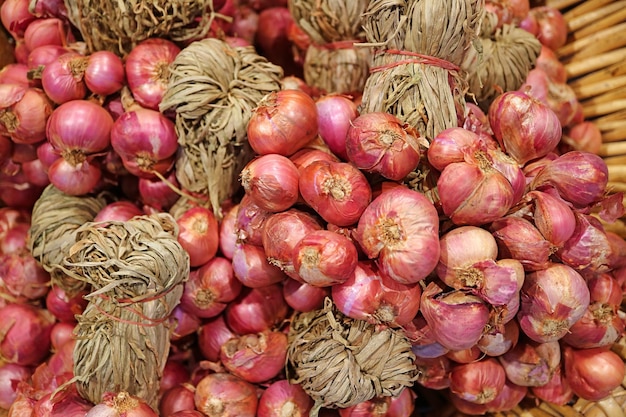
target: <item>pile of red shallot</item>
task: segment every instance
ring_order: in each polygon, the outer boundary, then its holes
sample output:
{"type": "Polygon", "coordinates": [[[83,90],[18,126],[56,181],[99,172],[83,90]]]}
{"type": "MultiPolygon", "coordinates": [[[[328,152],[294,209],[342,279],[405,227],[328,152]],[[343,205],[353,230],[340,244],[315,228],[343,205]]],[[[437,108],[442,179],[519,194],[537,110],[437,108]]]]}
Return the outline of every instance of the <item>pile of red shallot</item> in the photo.
{"type": "Polygon", "coordinates": [[[0,69],[0,416],[69,417],[309,416],[313,401],[300,386],[289,382],[285,369],[290,317],[321,308],[328,297],[343,315],[402,331],[412,343],[418,376],[413,389],[406,389],[397,397],[379,397],[346,409],[321,409],[320,416],[408,417],[442,411],[428,409],[425,393],[436,395],[465,414],[476,415],[509,410],[526,400],[567,405],[580,398],[594,402],[612,394],[625,380],[625,361],[610,348],[624,336],[626,317],[621,307],[626,289],[626,241],[601,225],[623,215],[622,195],[607,191],[607,164],[596,154],[601,143],[600,131],[584,117],[554,51],[565,43],[567,30],[561,13],[549,7],[530,7],[525,0],[486,0],[487,11],[498,14],[500,23],[514,23],[536,35],[543,45],[542,53],[521,89],[501,93],[485,112],[468,101],[468,115],[454,128],[443,130],[429,143],[414,129],[387,113],[359,113],[359,97],[314,91],[301,80],[302,58],[310,41],[294,23],[285,0],[224,0],[208,36],[220,37],[234,45],[250,45],[285,70],[284,89],[270,94],[259,104],[247,126],[248,140],[256,155],[240,173],[241,191],[221,206],[221,216],[177,183],[175,166],[179,148],[173,115],[158,111],[168,81],[168,66],[185,45],[166,39],[147,39],[124,58],[107,51],[86,52],[61,0],[4,0],[0,8],[2,25],[15,41],[15,62],[0,69]],[[109,201],[94,221],[127,220],[138,215],[169,211],[179,225],[178,241],[189,254],[191,269],[181,300],[169,319],[172,345],[161,377],[159,410],[153,410],[144,400],[122,391],[107,393],[97,405],[82,399],[73,383],[74,325],[87,304],[85,290],[71,295],[50,284],[50,276],[27,250],[32,206],[49,183],[68,195],[79,196],[104,192],[109,201]],[[428,193],[414,190],[405,179],[419,167],[428,167],[432,185],[428,193]]]}

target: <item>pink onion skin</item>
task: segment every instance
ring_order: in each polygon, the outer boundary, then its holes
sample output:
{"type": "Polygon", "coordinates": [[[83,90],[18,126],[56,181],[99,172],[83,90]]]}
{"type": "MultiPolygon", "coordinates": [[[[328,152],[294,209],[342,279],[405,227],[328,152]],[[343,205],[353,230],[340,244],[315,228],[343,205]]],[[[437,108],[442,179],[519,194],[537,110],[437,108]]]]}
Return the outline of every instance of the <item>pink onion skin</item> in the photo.
{"type": "Polygon", "coordinates": [[[490,106],[488,113],[490,124],[496,138],[505,152],[511,156],[522,165],[530,161],[544,156],[555,149],[561,138],[561,125],[556,114],[546,105],[521,91],[510,91],[497,96],[490,106]]]}
{"type": "Polygon", "coordinates": [[[435,268],[439,259],[440,252],[439,241],[439,219],[437,211],[432,203],[422,194],[403,187],[395,187],[383,192],[371,202],[360,217],[355,235],[355,239],[370,259],[377,258],[380,269],[382,273],[403,284],[412,284],[420,281],[427,277],[435,268]]]}
{"type": "Polygon", "coordinates": [[[486,404],[488,410],[493,413],[502,412],[506,412],[514,408],[527,396],[528,388],[516,385],[507,380],[506,380],[503,388],[499,395],[497,395],[495,399],[486,404]]]}
{"type": "Polygon", "coordinates": [[[109,51],[94,51],[88,58],[88,63],[86,68],[84,77],[87,88],[92,92],[104,96],[113,94],[122,89],[125,82],[125,70],[123,61],[120,57],[109,51]]]}
{"type": "Polygon", "coordinates": [[[563,264],[553,263],[545,269],[533,272],[527,274],[521,293],[521,305],[518,318],[522,331],[533,340],[542,343],[558,340],[564,336],[572,325],[583,316],[590,301],[590,293],[584,278],[572,268],[563,264]]]}
{"type": "Polygon", "coordinates": [[[433,332],[433,337],[443,346],[451,350],[461,350],[470,348],[478,342],[483,334],[483,330],[489,319],[489,308],[480,298],[457,291],[442,294],[443,288],[433,281],[426,288],[422,294],[420,310],[433,332]]]}
{"type": "Polygon", "coordinates": [[[144,212],[132,202],[123,200],[119,200],[108,204],[100,210],[94,219],[93,222],[110,221],[127,221],[136,216],[144,215],[144,212]]]}
{"type": "Polygon", "coordinates": [[[83,417],[158,417],[158,415],[144,400],[136,396],[123,392],[114,393],[113,391],[103,394],[102,402],[90,409],[83,417]]]}
{"type": "Polygon", "coordinates": [[[171,333],[170,334],[170,341],[175,342],[185,338],[196,333],[200,327],[201,323],[201,319],[196,315],[184,309],[181,304],[178,304],[172,311],[168,320],[170,324],[171,333]]]}
{"type": "Polygon", "coordinates": [[[77,52],[71,51],[58,57],[56,60],[46,65],[42,72],[41,79],[43,90],[50,99],[57,104],[61,104],[73,100],[80,100],[85,98],[87,90],[84,80],[84,66],[86,62],[86,58],[77,52]]]}
{"type": "Polygon", "coordinates": [[[464,400],[479,404],[484,404],[494,400],[501,392],[505,384],[506,376],[503,368],[495,358],[489,358],[475,362],[453,366],[450,373],[450,390],[464,400]]]}
{"type": "Polygon", "coordinates": [[[418,377],[417,382],[424,387],[435,390],[441,390],[449,388],[450,382],[449,375],[452,361],[444,355],[434,358],[423,358],[417,357],[415,361],[418,371],[418,377]]]}
{"type": "Polygon", "coordinates": [[[502,355],[510,350],[518,343],[520,330],[516,321],[512,320],[505,324],[495,325],[490,328],[490,330],[486,331],[478,342],[477,347],[485,354],[492,357],[497,357],[502,355]]]}
{"type": "Polygon", "coordinates": [[[16,97],[16,101],[12,103],[0,103],[0,109],[6,111],[0,125],[0,134],[6,135],[10,137],[14,143],[23,144],[34,144],[46,139],[46,127],[47,121],[53,112],[53,104],[43,91],[38,88],[31,87],[23,89],[16,97]],[[5,121],[10,114],[12,117],[5,123],[5,121]]]}
{"type": "Polygon", "coordinates": [[[588,120],[582,122],[576,123],[568,127],[564,132],[560,149],[562,153],[573,150],[588,152],[598,155],[602,147],[602,133],[596,124],[588,120]]]}
{"type": "Polygon", "coordinates": [[[219,227],[218,222],[212,210],[205,207],[191,207],[184,212],[176,219],[179,229],[177,240],[189,255],[190,259],[190,266],[195,267],[201,267],[205,265],[216,257],[219,246],[219,227]]]}
{"type": "Polygon", "coordinates": [[[536,61],[536,67],[544,71],[553,82],[562,83],[567,83],[567,73],[563,63],[559,60],[554,51],[554,50],[544,45],[542,45],[540,53],[536,61]]]}
{"type": "Polygon", "coordinates": [[[317,99],[316,103],[318,118],[318,131],[321,138],[328,146],[332,152],[344,161],[348,161],[346,149],[346,138],[352,121],[359,115],[356,104],[349,97],[338,94],[327,94],[317,99]]]}
{"type": "Polygon", "coordinates": [[[219,359],[221,346],[230,339],[236,337],[236,334],[229,329],[224,319],[224,315],[221,314],[215,317],[205,320],[198,330],[198,346],[203,359],[213,362],[217,362],[219,359]]]}
{"type": "Polygon", "coordinates": [[[260,396],[257,411],[257,417],[281,417],[287,415],[291,415],[290,413],[304,417],[308,416],[313,406],[313,400],[303,389],[299,384],[291,384],[287,379],[282,379],[271,383],[260,396]]]}
{"type": "Polygon", "coordinates": [[[47,295],[46,296],[46,307],[55,317],[58,321],[75,324],[76,322],[76,315],[81,314],[89,302],[83,297],[89,293],[86,291],[80,291],[75,294],[68,294],[60,286],[52,286],[47,295]]]}
{"type": "Polygon", "coordinates": [[[261,332],[281,323],[287,316],[289,309],[282,295],[282,289],[280,284],[273,284],[271,285],[252,289],[244,287],[238,298],[229,303],[225,311],[225,319],[228,326],[234,333],[241,335],[261,332]]]}
{"type": "Polygon", "coordinates": [[[576,219],[571,207],[564,201],[557,196],[549,193],[534,190],[527,193],[526,197],[534,208],[533,215],[533,221],[537,228],[545,238],[556,247],[562,247],[565,242],[572,236],[576,227],[576,219]]]}
{"type": "Polygon", "coordinates": [[[540,42],[544,45],[555,51],[564,46],[567,41],[567,34],[568,32],[567,23],[563,15],[560,10],[554,7],[546,6],[537,6],[539,7],[534,7],[529,10],[529,15],[533,16],[536,20],[538,24],[538,30],[537,37],[540,42]]]}
{"type": "Polygon", "coordinates": [[[575,349],[568,346],[564,346],[564,354],[565,376],[571,388],[576,395],[584,399],[591,401],[598,401],[608,396],[616,388],[620,385],[625,375],[625,370],[624,363],[621,357],[614,352],[605,348],[579,349],[575,349]]]}
{"type": "Polygon", "coordinates": [[[18,385],[21,381],[26,382],[29,380],[32,374],[32,369],[26,366],[8,363],[0,364],[0,409],[4,409],[8,410],[17,397],[17,391],[18,385]]]}
{"type": "Polygon", "coordinates": [[[515,191],[507,178],[494,167],[489,157],[485,152],[477,151],[465,162],[451,163],[444,168],[437,181],[438,192],[444,213],[457,225],[471,225],[480,226],[503,217],[514,204],[515,191]]]}
{"type": "Polygon", "coordinates": [[[251,383],[259,383],[270,380],[278,376],[283,370],[287,354],[288,336],[282,331],[268,331],[255,334],[249,334],[230,339],[221,346],[220,360],[227,371],[251,383]]]}
{"type": "Polygon", "coordinates": [[[375,397],[372,399],[344,409],[338,409],[338,413],[339,417],[377,417],[381,416],[388,417],[403,417],[413,415],[415,407],[415,399],[417,396],[414,391],[409,388],[405,388],[397,397],[387,396],[375,397]]]}
{"type": "Polygon", "coordinates": [[[276,154],[269,154],[259,156],[248,163],[243,169],[240,175],[240,180],[245,191],[254,201],[260,208],[272,212],[278,212],[286,210],[294,205],[298,200],[299,195],[298,188],[299,173],[298,169],[290,159],[284,156],[276,154]]]}
{"type": "Polygon", "coordinates": [[[466,153],[470,154],[477,150],[483,149],[489,145],[485,142],[484,137],[469,129],[460,127],[453,127],[444,130],[437,134],[432,140],[427,152],[428,162],[436,169],[441,171],[448,165],[452,163],[464,161],[466,153]]]}
{"type": "Polygon", "coordinates": [[[543,169],[539,170],[533,178],[529,186],[531,190],[541,190],[545,187],[553,187],[563,199],[571,203],[577,208],[584,208],[598,201],[604,194],[608,180],[608,167],[601,157],[587,152],[571,151],[559,156],[545,165],[543,169]]]}
{"type": "Polygon", "coordinates": [[[125,66],[127,81],[129,87],[134,97],[140,105],[148,109],[157,110],[162,99],[166,88],[169,74],[168,66],[173,61],[180,51],[179,47],[169,40],[157,38],[150,38],[141,42],[130,52],[126,58],[125,66]]]}
{"type": "Polygon", "coordinates": [[[232,265],[235,276],[241,283],[247,287],[254,288],[279,283],[288,277],[276,266],[271,264],[267,261],[263,247],[243,243],[245,244],[236,244],[232,258],[232,265]]]}
{"type": "Polygon", "coordinates": [[[222,255],[228,259],[232,260],[234,251],[236,247],[237,241],[236,222],[237,214],[240,204],[235,204],[235,205],[227,209],[219,224],[219,250],[222,255]]]}
{"type": "Polygon", "coordinates": [[[500,256],[506,258],[510,258],[518,260],[523,266],[526,271],[534,271],[544,269],[550,265],[550,257],[553,252],[553,246],[547,241],[536,227],[528,220],[522,217],[512,216],[506,216],[491,223],[489,228],[496,240],[500,256]]]}
{"type": "Polygon", "coordinates": [[[533,395],[540,399],[554,404],[565,405],[573,399],[574,394],[567,380],[564,376],[563,366],[559,366],[553,371],[551,380],[546,384],[541,386],[531,387],[530,389],[533,395]]]}
{"type": "Polygon", "coordinates": [[[611,244],[603,226],[598,219],[590,215],[587,215],[575,212],[576,222],[574,231],[572,235],[555,254],[562,262],[574,268],[585,272],[602,273],[609,271],[611,268],[611,244]]]}
{"type": "Polygon", "coordinates": [[[195,388],[192,384],[179,384],[172,387],[165,391],[161,397],[159,404],[159,411],[161,416],[171,416],[179,412],[195,410],[195,404],[194,400],[195,388]]]}
{"type": "Polygon", "coordinates": [[[543,386],[549,382],[554,372],[561,364],[561,349],[558,341],[542,343],[533,342],[523,338],[515,347],[497,358],[503,366],[508,379],[516,385],[532,387],[539,386],[543,386]]]}
{"type": "Polygon", "coordinates": [[[222,417],[255,417],[258,405],[258,400],[255,386],[233,375],[226,373],[214,373],[206,376],[197,384],[195,394],[195,402],[197,410],[208,416],[216,415],[222,417]]]}
{"type": "Polygon", "coordinates": [[[39,364],[48,354],[51,345],[50,336],[55,320],[54,316],[48,311],[41,308],[26,304],[8,304],[0,309],[0,357],[9,363],[26,366],[39,364]]]}
{"type": "Polygon", "coordinates": [[[307,282],[300,282],[290,278],[283,282],[283,296],[286,302],[291,308],[300,312],[307,312],[323,308],[324,299],[331,296],[330,287],[316,287],[306,283],[307,282]]]}
{"type": "Polygon", "coordinates": [[[419,358],[429,359],[441,357],[447,354],[450,350],[442,345],[437,341],[432,327],[427,322],[421,313],[418,313],[415,319],[404,328],[403,332],[408,339],[412,344],[412,352],[419,358]]]}
{"type": "Polygon", "coordinates": [[[246,243],[256,245],[263,245],[264,226],[266,221],[272,214],[272,213],[262,209],[257,205],[249,195],[244,194],[239,205],[235,222],[235,232],[237,235],[237,241],[241,243],[246,243]]]}

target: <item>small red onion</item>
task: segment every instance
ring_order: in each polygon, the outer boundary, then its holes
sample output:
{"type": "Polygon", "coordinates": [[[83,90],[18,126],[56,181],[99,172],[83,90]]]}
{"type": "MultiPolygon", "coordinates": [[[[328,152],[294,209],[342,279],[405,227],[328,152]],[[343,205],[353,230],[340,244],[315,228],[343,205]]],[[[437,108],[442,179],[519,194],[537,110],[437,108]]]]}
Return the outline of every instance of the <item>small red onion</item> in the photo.
{"type": "Polygon", "coordinates": [[[201,319],[194,314],[186,311],[179,303],[172,311],[168,320],[170,324],[171,333],[170,334],[170,340],[174,342],[181,340],[185,340],[188,336],[195,334],[199,329],[201,325],[201,319]]]}
{"type": "Polygon", "coordinates": [[[343,235],[327,230],[316,230],[305,235],[294,248],[293,257],[293,263],[295,271],[302,280],[314,286],[329,286],[342,283],[349,279],[354,273],[358,259],[357,249],[352,241],[343,235]]]}
{"type": "Polygon", "coordinates": [[[115,121],[111,131],[111,144],[113,148],[120,156],[127,170],[138,177],[153,178],[155,171],[164,176],[172,166],[178,146],[177,138],[174,123],[158,111],[145,108],[138,108],[123,114],[115,121]]]}
{"type": "Polygon", "coordinates": [[[51,344],[50,336],[55,320],[54,316],[47,310],[27,304],[8,304],[0,309],[0,356],[8,363],[27,366],[33,366],[38,364],[48,355],[51,344]]]}
{"type": "Polygon", "coordinates": [[[88,89],[95,94],[106,96],[118,92],[123,87],[125,80],[124,63],[120,57],[109,51],[96,51],[89,55],[87,59],[87,65],[85,69],[84,80],[88,89]]]}
{"type": "Polygon", "coordinates": [[[439,132],[432,140],[427,153],[429,163],[436,169],[441,171],[448,165],[455,162],[464,162],[466,154],[470,154],[477,150],[484,149],[493,145],[486,143],[486,136],[479,136],[475,131],[460,127],[452,127],[439,132]]]}
{"type": "Polygon", "coordinates": [[[516,385],[532,387],[539,386],[543,386],[549,382],[554,372],[561,365],[561,350],[558,341],[539,343],[523,339],[512,349],[497,358],[503,366],[508,379],[516,385]]]}
{"type": "Polygon", "coordinates": [[[117,201],[108,204],[101,209],[93,220],[94,222],[117,221],[127,221],[136,216],[139,216],[144,214],[142,210],[133,203],[129,201],[117,201]]]}
{"type": "Polygon", "coordinates": [[[562,127],[568,127],[578,122],[578,115],[580,103],[577,98],[575,90],[565,82],[554,82],[547,73],[540,68],[534,68],[528,73],[525,83],[520,87],[520,91],[524,92],[547,105],[557,116],[562,127]]]}
{"type": "Polygon", "coordinates": [[[255,417],[257,409],[258,403],[257,391],[255,386],[233,375],[226,373],[214,373],[206,376],[197,384],[195,392],[195,403],[197,410],[208,416],[233,417],[255,417]]]}
{"type": "Polygon", "coordinates": [[[0,134],[8,136],[16,143],[21,144],[33,144],[40,142],[46,138],[46,124],[53,111],[53,106],[51,102],[43,91],[37,88],[28,88],[14,84],[9,84],[0,86],[0,134]]]}
{"type": "Polygon", "coordinates": [[[44,297],[48,291],[50,280],[50,274],[41,267],[29,252],[0,255],[0,282],[5,292],[17,301],[26,300],[36,300],[44,297]]]}
{"type": "Polygon", "coordinates": [[[6,205],[15,208],[24,208],[31,209],[43,191],[44,187],[34,185],[29,182],[28,181],[23,173],[18,171],[15,175],[10,175],[0,172],[0,201],[6,205]]]}
{"type": "Polygon", "coordinates": [[[348,157],[346,149],[346,138],[352,122],[358,115],[357,107],[353,100],[346,96],[338,94],[327,94],[317,99],[316,103],[318,118],[318,126],[319,134],[322,139],[328,146],[332,152],[344,161],[348,161],[348,157]]]}
{"type": "Polygon", "coordinates": [[[89,410],[84,416],[87,417],[158,417],[158,414],[141,398],[130,394],[126,392],[122,391],[117,393],[109,392],[104,394],[101,402],[89,410]]]}
{"type": "Polygon", "coordinates": [[[240,204],[236,204],[228,209],[227,209],[222,219],[219,224],[219,250],[222,255],[228,259],[232,260],[234,252],[236,248],[238,237],[237,239],[236,224],[237,216],[240,204]]]}
{"type": "Polygon", "coordinates": [[[74,100],[56,107],[47,122],[46,134],[49,141],[60,153],[78,150],[86,154],[101,152],[109,146],[111,129],[113,125],[113,120],[111,116],[104,108],[93,102],[85,100],[74,100]]]}
{"type": "Polygon", "coordinates": [[[316,161],[301,169],[299,181],[300,192],[303,198],[325,221],[340,226],[348,226],[356,223],[371,200],[372,196],[371,188],[364,174],[353,165],[343,162],[316,161]]]}
{"type": "Polygon", "coordinates": [[[48,168],[48,174],[50,182],[57,188],[66,194],[75,196],[88,194],[94,190],[101,180],[102,174],[100,166],[98,162],[90,158],[84,159],[86,155],[82,154],[78,158],[74,158],[75,155],[65,156],[72,159],[59,158],[48,168]]]}
{"type": "Polygon", "coordinates": [[[52,349],[56,351],[60,350],[62,346],[71,341],[74,340],[74,336],[73,332],[76,325],[75,323],[67,322],[63,322],[59,321],[53,326],[50,337],[51,341],[52,349]]]}
{"type": "Polygon", "coordinates": [[[64,46],[74,40],[68,24],[59,18],[50,17],[48,18],[40,18],[35,20],[28,25],[24,34],[24,39],[26,47],[29,51],[32,51],[38,47],[46,45],[53,45],[64,46]]]}
{"type": "Polygon", "coordinates": [[[286,211],[273,214],[265,220],[263,229],[262,244],[267,258],[270,263],[277,266],[289,276],[295,279],[301,280],[296,273],[293,263],[294,250],[299,241],[310,232],[321,229],[321,225],[316,218],[303,211],[293,208],[286,211]]]}
{"type": "Polygon", "coordinates": [[[255,333],[259,333],[280,324],[287,316],[289,309],[282,295],[282,289],[280,284],[274,284],[268,286],[250,289],[244,288],[238,298],[228,304],[225,311],[225,320],[229,328],[235,333],[241,335],[255,333]]]}
{"type": "Polygon", "coordinates": [[[261,209],[272,212],[278,212],[286,210],[295,204],[299,198],[298,187],[299,171],[293,162],[284,156],[276,154],[268,154],[259,156],[248,163],[243,169],[240,175],[241,182],[244,190],[261,209]]]}
{"type": "Polygon", "coordinates": [[[451,350],[460,350],[467,349],[475,345],[480,339],[489,320],[489,309],[483,300],[475,296],[463,293],[457,290],[451,292],[443,293],[443,288],[431,281],[422,294],[420,310],[432,330],[432,336],[442,345],[451,350]]]}
{"type": "Polygon", "coordinates": [[[527,193],[526,198],[530,200],[534,208],[533,217],[534,223],[545,238],[556,247],[561,247],[573,235],[576,225],[576,219],[570,206],[557,196],[547,193],[535,190],[527,193]]]}
{"type": "Polygon", "coordinates": [[[415,362],[418,372],[417,382],[421,385],[429,389],[438,390],[442,390],[448,388],[450,384],[449,374],[451,367],[451,361],[444,355],[434,358],[423,358],[417,357],[415,362]]]}
{"type": "Polygon", "coordinates": [[[296,63],[294,53],[292,48],[293,44],[289,36],[289,28],[293,25],[294,19],[286,5],[272,6],[259,10],[257,29],[255,36],[255,44],[260,54],[266,57],[271,62],[283,68],[285,75],[301,74],[301,66],[296,63]]]}
{"type": "Polygon", "coordinates": [[[384,112],[374,112],[360,115],[351,121],[346,138],[346,152],[349,160],[362,170],[378,173],[388,179],[398,181],[403,179],[416,168],[421,158],[422,151],[420,147],[428,145],[416,129],[404,123],[394,115],[384,112]]]}
{"type": "Polygon", "coordinates": [[[452,367],[450,374],[450,390],[455,394],[466,401],[478,404],[484,404],[494,400],[500,393],[504,387],[506,376],[503,368],[496,359],[490,358],[466,364],[460,364],[452,367]]]}
{"type": "Polygon", "coordinates": [[[590,121],[583,121],[569,126],[565,130],[562,138],[561,145],[562,153],[573,150],[588,152],[598,155],[602,147],[602,132],[594,122],[590,121]]]}
{"type": "Polygon", "coordinates": [[[485,357],[476,344],[469,348],[461,350],[453,350],[449,351],[444,355],[452,361],[457,364],[467,364],[475,362],[485,357]]]}
{"type": "Polygon", "coordinates": [[[439,259],[440,250],[439,243],[439,217],[437,211],[431,202],[421,193],[402,187],[396,187],[383,192],[365,209],[358,222],[355,238],[369,259],[377,258],[382,273],[403,284],[412,284],[424,279],[434,270],[439,259]]]}
{"type": "Polygon", "coordinates": [[[625,376],[625,367],[622,358],[614,352],[605,348],[577,349],[565,345],[563,349],[564,356],[565,376],[573,392],[578,396],[586,400],[593,401],[598,401],[608,396],[616,388],[621,384],[625,376]]]}
{"type": "Polygon", "coordinates": [[[229,34],[246,40],[249,44],[253,44],[256,32],[258,28],[258,14],[256,11],[246,4],[239,4],[234,15],[232,24],[229,30],[229,34]]]}
{"type": "Polygon", "coordinates": [[[208,318],[213,317],[221,313],[226,307],[232,301],[239,295],[242,289],[242,285],[240,281],[235,278],[231,264],[226,258],[220,257],[215,257],[203,265],[198,269],[194,270],[190,273],[189,278],[185,283],[181,303],[182,307],[189,312],[201,318],[208,318]]]}
{"type": "Polygon", "coordinates": [[[270,380],[278,376],[283,369],[286,360],[288,343],[287,336],[284,332],[267,330],[256,334],[248,334],[229,339],[221,346],[220,361],[227,371],[250,383],[259,383],[270,380]]]}
{"type": "Polygon", "coordinates": [[[612,252],[611,243],[602,225],[598,219],[590,215],[587,215],[576,212],[575,215],[576,219],[574,232],[571,236],[556,253],[557,257],[564,263],[578,270],[588,271],[599,273],[607,272],[611,267],[611,258],[612,252]]]}
{"type": "Polygon", "coordinates": [[[194,399],[195,393],[195,388],[190,384],[181,383],[164,391],[159,402],[159,411],[161,416],[172,416],[179,412],[195,410],[195,403],[194,399]]]}
{"type": "Polygon", "coordinates": [[[242,243],[246,243],[256,245],[263,245],[262,241],[264,232],[264,227],[266,220],[273,214],[262,209],[254,202],[250,196],[244,194],[240,202],[235,223],[235,231],[237,235],[237,240],[242,243]]]}
{"type": "Polygon", "coordinates": [[[34,408],[34,416],[65,417],[82,417],[87,415],[93,406],[93,404],[82,398],[73,386],[69,389],[67,388],[55,393],[51,392],[46,394],[37,401],[34,408]]]}
{"type": "Polygon", "coordinates": [[[567,380],[563,374],[563,366],[559,366],[554,371],[550,380],[547,384],[539,386],[534,386],[530,388],[533,395],[540,399],[554,404],[565,405],[569,403],[573,398],[574,394],[567,380]]]}
{"type": "Polygon", "coordinates": [[[213,211],[207,208],[198,206],[190,208],[180,215],[176,220],[179,227],[178,241],[187,252],[190,258],[190,265],[193,267],[204,265],[216,256],[219,246],[219,226],[213,211]]]}
{"type": "Polygon", "coordinates": [[[7,31],[13,36],[17,38],[23,38],[26,28],[37,18],[29,10],[29,0],[5,0],[0,7],[0,16],[2,24],[7,31]]]}
{"type": "Polygon", "coordinates": [[[493,400],[486,404],[488,410],[493,413],[502,412],[507,412],[513,409],[527,396],[528,388],[516,385],[507,380],[506,380],[503,388],[499,395],[493,400]]]}
{"type": "Polygon", "coordinates": [[[539,158],[554,150],[560,141],[562,130],[557,115],[546,105],[521,91],[510,91],[497,96],[491,104],[488,113],[489,120],[495,136],[502,148],[520,164],[524,164],[531,160],[539,158]]]}
{"type": "Polygon", "coordinates": [[[179,198],[181,196],[171,188],[174,187],[179,187],[174,170],[166,176],[166,181],[156,178],[138,178],[138,190],[142,203],[161,211],[166,211],[170,209],[179,198]]]}
{"type": "Polygon", "coordinates": [[[84,80],[84,73],[87,63],[87,58],[76,52],[69,52],[60,56],[55,60],[46,65],[42,73],[41,78],[43,89],[48,97],[57,104],[61,104],[73,100],[83,99],[87,93],[87,89],[84,80]]]}
{"type": "Polygon", "coordinates": [[[30,367],[9,363],[4,363],[0,365],[0,409],[8,410],[16,399],[17,395],[17,390],[20,382],[28,382],[32,375],[32,371],[30,367]]]}
{"type": "Polygon", "coordinates": [[[167,360],[163,369],[163,373],[160,382],[159,392],[162,393],[172,388],[188,382],[190,381],[191,375],[185,364],[178,360],[174,359],[170,356],[167,360]]]}
{"type": "Polygon", "coordinates": [[[316,287],[306,283],[294,280],[289,278],[283,282],[283,296],[288,306],[297,311],[302,312],[307,312],[323,308],[324,299],[331,296],[330,287],[316,287]]]}
{"type": "Polygon", "coordinates": [[[318,132],[317,110],[314,100],[307,94],[299,90],[281,90],[269,94],[260,102],[249,120],[247,130],[249,143],[254,151],[260,155],[264,155],[273,153],[285,156],[292,155],[315,138],[318,132]]]}
{"type": "Polygon", "coordinates": [[[537,22],[538,28],[537,38],[542,44],[555,51],[566,44],[568,31],[567,23],[563,15],[559,9],[549,6],[537,6],[539,7],[534,7],[529,10],[529,15],[533,17],[537,22]]]}
{"type": "Polygon", "coordinates": [[[70,295],[62,288],[54,284],[46,296],[46,307],[60,322],[76,323],[76,316],[83,312],[88,303],[85,297],[88,293],[87,291],[80,291],[70,295]]]}
{"type": "Polygon", "coordinates": [[[225,321],[223,313],[218,316],[205,320],[198,330],[198,346],[202,355],[202,358],[212,362],[217,362],[219,359],[221,347],[225,342],[237,336],[229,329],[225,321]]]}
{"type": "Polygon", "coordinates": [[[296,166],[300,172],[307,166],[312,163],[319,160],[323,160],[333,162],[340,162],[339,158],[333,154],[320,149],[310,148],[307,147],[300,150],[293,154],[289,158],[296,166]]]}
{"type": "Polygon", "coordinates": [[[496,357],[501,356],[512,348],[518,343],[520,330],[516,321],[512,320],[505,324],[501,324],[491,325],[484,333],[477,343],[477,346],[480,351],[489,356],[496,357]]]}
{"type": "Polygon", "coordinates": [[[290,383],[287,379],[282,379],[271,383],[265,390],[259,399],[257,413],[257,417],[280,417],[294,415],[307,416],[313,406],[313,401],[309,395],[304,391],[300,385],[290,383]]]}
{"type": "Polygon", "coordinates": [[[249,244],[236,244],[232,260],[232,265],[235,276],[244,286],[252,288],[260,287],[278,283],[284,280],[287,276],[277,266],[270,264],[267,260],[263,247],[249,244]]]}
{"type": "Polygon", "coordinates": [[[518,318],[522,331],[533,340],[539,342],[546,342],[558,340],[564,336],[572,325],[583,316],[590,302],[590,294],[584,278],[572,268],[563,264],[553,263],[547,268],[527,274],[521,293],[521,305],[518,318]]]}
{"type": "Polygon", "coordinates": [[[135,99],[143,107],[154,110],[158,109],[166,89],[169,76],[169,66],[174,60],[180,51],[179,47],[171,41],[159,38],[149,38],[138,43],[126,57],[125,66],[126,74],[128,85],[135,99]]]}
{"type": "Polygon", "coordinates": [[[28,88],[30,82],[28,78],[28,73],[29,67],[25,64],[13,63],[9,63],[0,69],[0,84],[18,84],[28,88]]]}
{"type": "Polygon", "coordinates": [[[418,314],[413,321],[405,326],[403,332],[412,344],[412,352],[419,358],[427,358],[429,359],[441,357],[447,354],[450,350],[442,345],[437,341],[432,327],[427,322],[421,313],[418,314]]]}
{"type": "Polygon", "coordinates": [[[492,233],[497,243],[499,253],[501,257],[516,259],[522,264],[525,270],[530,271],[540,270],[546,268],[550,263],[550,257],[554,251],[552,244],[546,240],[536,227],[529,221],[521,217],[510,216],[506,216],[491,223],[489,229],[492,233]]]}
{"type": "Polygon", "coordinates": [[[406,388],[398,395],[394,397],[390,396],[385,396],[375,397],[372,399],[347,408],[338,409],[339,417],[404,417],[413,415],[415,407],[415,401],[416,395],[413,390],[406,388]]]}

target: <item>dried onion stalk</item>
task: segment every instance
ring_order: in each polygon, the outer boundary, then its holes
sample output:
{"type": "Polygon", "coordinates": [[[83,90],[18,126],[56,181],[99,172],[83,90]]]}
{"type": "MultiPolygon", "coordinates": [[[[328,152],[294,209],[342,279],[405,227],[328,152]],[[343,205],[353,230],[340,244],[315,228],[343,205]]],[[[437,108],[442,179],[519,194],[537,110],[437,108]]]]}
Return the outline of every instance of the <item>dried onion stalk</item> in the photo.
{"type": "Polygon", "coordinates": [[[74,352],[74,378],[79,394],[91,402],[100,403],[103,393],[124,391],[142,398],[156,410],[158,406],[158,393],[163,370],[169,353],[170,341],[167,319],[179,301],[183,291],[183,284],[189,274],[189,257],[177,240],[178,227],[175,220],[169,214],[162,213],[149,216],[138,216],[126,222],[111,221],[104,223],[88,222],[76,231],[76,242],[70,249],[60,268],[74,279],[91,284],[92,292],[87,296],[89,303],[82,315],[77,316],[78,322],[75,332],[77,340],[74,352]]]}
{"type": "Polygon", "coordinates": [[[253,153],[247,141],[247,125],[254,109],[264,96],[281,88],[282,69],[256,53],[253,47],[232,47],[222,40],[209,38],[192,43],[181,51],[171,65],[168,87],[160,106],[161,112],[174,111],[176,115],[176,130],[182,150],[176,164],[177,179],[185,189],[208,196],[216,215],[221,216],[219,209],[222,202],[233,195],[239,187],[238,176],[245,164],[252,159],[253,153]]]}
{"type": "Polygon", "coordinates": [[[417,377],[417,371],[410,343],[401,331],[388,328],[381,329],[364,321],[346,317],[334,307],[331,300],[327,298],[323,309],[297,315],[290,326],[287,370],[290,381],[299,384],[316,401],[310,415],[315,417],[321,407],[334,408],[345,408],[381,396],[398,396],[405,387],[412,386],[417,377]]]}

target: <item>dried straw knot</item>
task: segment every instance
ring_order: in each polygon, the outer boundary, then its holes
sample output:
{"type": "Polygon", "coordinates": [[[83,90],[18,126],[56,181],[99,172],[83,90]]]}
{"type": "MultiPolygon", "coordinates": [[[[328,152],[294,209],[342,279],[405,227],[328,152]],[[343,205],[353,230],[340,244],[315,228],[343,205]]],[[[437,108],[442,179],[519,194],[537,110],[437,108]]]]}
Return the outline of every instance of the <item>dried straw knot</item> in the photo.
{"type": "Polygon", "coordinates": [[[289,342],[287,371],[291,382],[300,384],[316,403],[311,415],[316,416],[320,407],[337,408],[345,408],[379,396],[396,396],[406,387],[411,387],[418,376],[410,343],[402,333],[397,330],[387,328],[381,329],[365,321],[348,318],[335,309],[330,299],[326,299],[324,309],[298,315],[292,323],[289,336],[289,342]]]}

